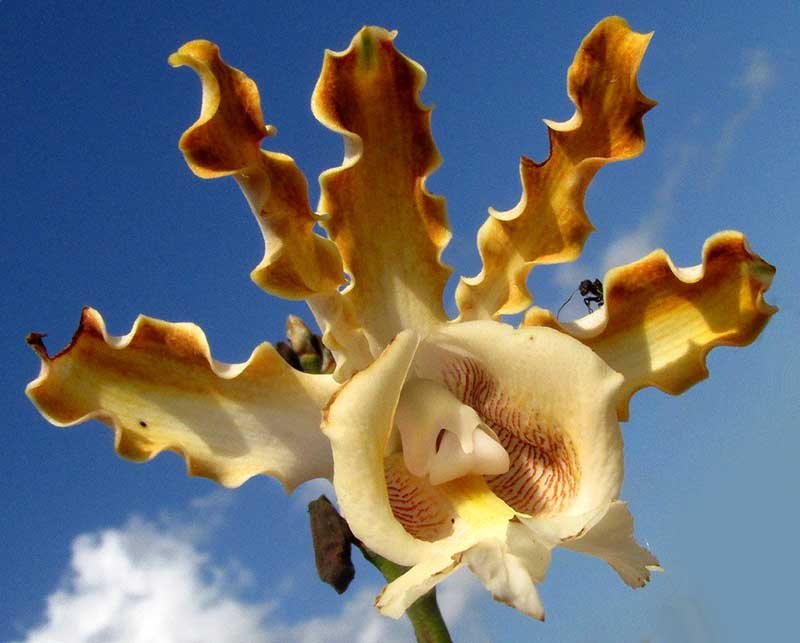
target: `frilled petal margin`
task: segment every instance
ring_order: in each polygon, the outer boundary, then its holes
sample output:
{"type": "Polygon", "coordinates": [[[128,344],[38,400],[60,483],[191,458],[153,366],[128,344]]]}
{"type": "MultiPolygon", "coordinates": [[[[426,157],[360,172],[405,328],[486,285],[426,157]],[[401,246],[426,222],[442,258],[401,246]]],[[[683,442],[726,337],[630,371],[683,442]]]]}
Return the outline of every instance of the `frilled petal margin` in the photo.
{"type": "Polygon", "coordinates": [[[28,340],[42,359],[41,373],[25,391],[47,420],[62,427],[95,418],[115,429],[117,452],[123,457],[144,462],[165,449],[177,451],[186,459],[190,474],[208,477],[230,487],[237,486],[254,475],[264,473],[278,478],[288,492],[306,480],[333,475],[329,443],[319,430],[321,410],[338,386],[331,376],[305,374],[291,368],[269,344],[260,344],[244,364],[225,364],[212,359],[204,333],[194,324],[166,322],[140,316],[127,336],[108,337],[101,314],[87,307],[72,342],[63,351],[50,358],[39,335],[31,335],[28,340]]]}
{"type": "Polygon", "coordinates": [[[525,281],[532,266],[575,260],[580,253],[592,227],[583,207],[584,195],[593,176],[605,163],[630,158],[639,154],[644,148],[643,115],[657,103],[640,93],[636,77],[640,62],[652,35],[633,32],[622,18],[612,17],[601,21],[583,41],[568,72],[568,93],[576,106],[575,114],[564,123],[548,121],[551,148],[549,158],[539,165],[523,156],[520,169],[523,191],[519,204],[507,212],[490,211],[490,216],[478,232],[478,246],[484,267],[477,277],[461,279],[455,292],[461,320],[493,318],[522,311],[532,302],[525,281]]]}
{"type": "Polygon", "coordinates": [[[200,117],[181,137],[180,147],[191,170],[202,179],[234,175],[249,202],[263,233],[265,245],[265,256],[251,274],[252,280],[269,293],[289,299],[303,299],[319,293],[334,293],[344,281],[341,259],[334,243],[312,232],[317,219],[309,206],[306,180],[291,158],[283,154],[259,150],[260,141],[275,129],[264,125],[258,90],[255,83],[242,72],[223,63],[216,45],[204,40],[195,40],[184,45],[168,59],[174,67],[187,65],[196,71],[202,81],[203,99],[200,117]]]}
{"type": "Polygon", "coordinates": [[[707,377],[706,354],[718,345],[744,346],[754,341],[777,308],[766,303],[764,297],[776,269],[751,251],[743,234],[728,230],[710,237],[703,246],[703,264],[687,268],[677,268],[663,250],[657,250],[639,261],[611,270],[605,277],[605,305],[594,313],[572,323],[560,324],[549,311],[533,308],[526,313],[523,324],[529,326],[549,326],[570,334],[594,350],[607,363],[626,378],[617,405],[618,417],[628,419],[630,397],[642,387],[653,386],[672,394],[678,394],[707,377]]]}
{"type": "Polygon", "coordinates": [[[325,171],[320,177],[321,195],[318,211],[327,217],[320,221],[338,247],[351,281],[344,294],[369,339],[375,356],[401,330],[411,328],[424,334],[430,326],[446,319],[441,299],[450,271],[439,258],[450,237],[443,197],[430,195],[425,186],[426,178],[442,162],[430,132],[431,109],[421,105],[419,94],[427,76],[421,66],[396,51],[393,41],[396,34],[377,27],[364,27],[353,39],[346,52],[326,52],[322,71],[312,97],[312,111],[322,124],[345,137],[345,156],[342,166],[325,171]]]}

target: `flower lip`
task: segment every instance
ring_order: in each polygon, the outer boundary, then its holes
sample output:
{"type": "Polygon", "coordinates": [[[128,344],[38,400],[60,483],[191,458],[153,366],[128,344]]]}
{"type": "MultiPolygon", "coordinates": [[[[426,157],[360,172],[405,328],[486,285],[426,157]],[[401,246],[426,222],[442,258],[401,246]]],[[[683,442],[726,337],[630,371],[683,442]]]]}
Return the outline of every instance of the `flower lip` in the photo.
{"type": "Polygon", "coordinates": [[[500,498],[519,513],[527,515],[548,515],[556,513],[582,513],[603,505],[618,496],[622,478],[622,442],[614,408],[623,378],[595,356],[588,348],[564,334],[544,329],[515,329],[497,322],[475,321],[444,327],[427,337],[417,353],[414,369],[417,376],[441,382],[457,399],[477,413],[484,425],[490,428],[510,458],[510,469],[505,473],[487,476],[488,485],[500,498]]]}
{"type": "Polygon", "coordinates": [[[402,441],[404,461],[409,471],[419,477],[429,476],[430,484],[437,485],[469,474],[496,475],[508,472],[510,462],[508,454],[501,445],[496,435],[482,420],[476,411],[460,401],[442,384],[428,379],[412,379],[404,386],[395,419],[402,441]]]}

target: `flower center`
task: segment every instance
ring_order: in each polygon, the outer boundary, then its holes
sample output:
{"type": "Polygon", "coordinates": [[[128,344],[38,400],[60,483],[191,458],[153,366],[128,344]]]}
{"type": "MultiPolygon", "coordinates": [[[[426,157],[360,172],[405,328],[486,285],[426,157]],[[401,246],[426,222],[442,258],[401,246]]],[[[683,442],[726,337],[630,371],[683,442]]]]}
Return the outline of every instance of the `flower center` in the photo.
{"type": "Polygon", "coordinates": [[[492,429],[483,422],[477,412],[461,402],[444,386],[431,380],[418,379],[407,382],[403,389],[396,415],[396,423],[400,433],[403,449],[403,456],[407,469],[415,476],[428,478],[431,484],[436,485],[471,474],[486,475],[499,475],[509,471],[510,462],[508,454],[492,429]]]}
{"type": "Polygon", "coordinates": [[[576,448],[566,431],[552,417],[548,418],[535,408],[535,400],[510,396],[510,387],[505,388],[473,359],[464,358],[450,361],[444,368],[442,375],[448,390],[475,412],[490,429],[510,456],[510,466],[500,474],[491,474],[486,478],[490,488],[513,509],[529,515],[548,515],[562,510],[577,494],[580,472],[576,448]]]}

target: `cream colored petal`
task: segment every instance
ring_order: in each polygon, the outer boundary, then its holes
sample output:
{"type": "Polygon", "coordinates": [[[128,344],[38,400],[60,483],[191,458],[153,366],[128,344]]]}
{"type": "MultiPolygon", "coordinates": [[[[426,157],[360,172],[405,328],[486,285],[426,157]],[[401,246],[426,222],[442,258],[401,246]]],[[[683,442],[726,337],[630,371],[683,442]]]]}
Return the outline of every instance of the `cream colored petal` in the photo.
{"type": "Polygon", "coordinates": [[[538,583],[544,580],[551,561],[551,547],[533,537],[530,530],[520,522],[514,521],[508,523],[506,538],[507,551],[521,561],[533,582],[538,583]]]}
{"type": "Polygon", "coordinates": [[[414,365],[415,375],[443,383],[456,397],[476,411],[487,426],[492,429],[510,456],[511,468],[508,473],[487,478],[491,489],[519,513],[542,515],[563,514],[577,515],[593,510],[618,497],[623,475],[622,440],[614,406],[623,378],[578,341],[551,329],[513,328],[495,321],[475,321],[447,326],[430,335],[420,347],[414,365]]]}
{"type": "Polygon", "coordinates": [[[427,176],[437,168],[441,160],[430,133],[430,109],[420,104],[419,93],[425,81],[424,69],[395,50],[393,43],[395,34],[376,27],[365,27],[355,36],[348,50],[339,53],[327,52],[320,77],[312,98],[312,108],[319,121],[345,138],[345,158],[341,167],[328,170],[320,177],[321,189],[320,212],[328,216],[321,223],[338,247],[351,280],[345,295],[366,332],[375,356],[402,329],[411,328],[423,333],[433,324],[445,320],[441,296],[450,271],[439,258],[450,237],[443,198],[431,195],[424,186],[427,176]]]}
{"type": "Polygon", "coordinates": [[[39,335],[30,335],[29,341],[43,360],[40,376],[28,385],[26,392],[47,420],[62,427],[96,418],[114,429],[118,455],[137,461],[146,461],[164,450],[175,450],[186,459],[190,474],[204,476],[231,487],[239,485],[252,476],[263,473],[278,478],[288,492],[304,481],[333,474],[329,443],[319,429],[323,406],[339,386],[330,376],[305,374],[291,368],[269,344],[259,345],[244,364],[225,364],[212,359],[206,337],[195,324],[174,324],[140,316],[127,336],[108,337],[101,314],[87,307],[83,313],[80,325],[69,347],[52,357],[48,356],[39,335]]]}
{"type": "Polygon", "coordinates": [[[335,465],[333,480],[340,508],[354,535],[375,552],[400,565],[412,565],[421,559],[430,544],[415,538],[405,530],[392,513],[385,480],[384,455],[399,397],[419,341],[418,336],[411,331],[405,331],[397,336],[371,366],[353,376],[331,400],[324,413],[323,431],[330,441],[335,465]]]}
{"type": "Polygon", "coordinates": [[[518,519],[528,532],[532,534],[535,541],[548,549],[558,546],[562,541],[577,537],[599,521],[607,511],[610,504],[607,503],[583,514],[563,515],[555,515],[543,517],[518,516],[518,519]]]}
{"type": "MultiPolygon", "coordinates": [[[[405,331],[397,336],[372,365],[352,377],[332,398],[324,413],[323,431],[330,440],[334,462],[334,483],[340,508],[355,536],[377,553],[400,565],[409,566],[444,552],[451,557],[488,535],[505,534],[505,525],[514,515],[514,511],[494,495],[481,476],[469,476],[439,485],[420,484],[418,499],[439,493],[439,499],[418,501],[432,510],[420,512],[413,508],[392,506],[387,481],[393,486],[413,484],[413,477],[405,468],[400,453],[385,455],[400,395],[416,353],[420,338],[412,331],[405,331]],[[421,516],[440,515],[453,511],[451,535],[431,542],[414,537],[404,525],[421,516]],[[393,509],[397,509],[406,516],[396,516],[393,509]]],[[[406,488],[401,495],[412,497],[415,491],[406,488]]]]}
{"type": "Polygon", "coordinates": [[[322,332],[323,343],[331,350],[336,362],[335,378],[340,382],[344,382],[357,372],[364,369],[374,360],[367,337],[362,328],[353,308],[352,302],[340,293],[336,292],[313,295],[306,301],[322,332]]]}
{"type": "Polygon", "coordinates": [[[555,327],[575,337],[591,348],[606,362],[626,378],[618,403],[618,416],[623,420],[628,418],[628,402],[633,393],[646,386],[653,386],[672,394],[678,394],[707,377],[706,354],[717,345],[744,346],[755,340],[776,308],[765,303],[764,294],[771,284],[775,269],[751,251],[744,236],[738,232],[728,231],[716,234],[707,240],[703,249],[703,264],[689,268],[676,268],[666,253],[661,249],[636,262],[610,271],[605,278],[605,305],[594,313],[571,324],[559,324],[551,314],[540,309],[533,309],[526,314],[523,324],[555,327]]]}
{"type": "MultiPolygon", "coordinates": [[[[465,561],[464,556],[475,547],[485,542],[493,543],[505,540],[508,525],[514,514],[513,510],[494,495],[481,476],[468,476],[429,489],[440,493],[442,500],[448,502],[455,512],[451,534],[447,537],[427,544],[419,552],[422,556],[412,568],[387,586],[376,602],[383,613],[396,618],[415,600],[453,572],[465,561]]],[[[520,561],[518,567],[536,563],[532,560],[524,562],[520,561]]],[[[518,547],[519,553],[527,553],[531,550],[518,547]]],[[[493,576],[488,579],[496,586],[493,576]]],[[[477,566],[485,571],[479,560],[477,566]]]]}
{"type": "Polygon", "coordinates": [[[498,540],[490,541],[486,540],[479,543],[462,554],[461,561],[467,564],[491,593],[495,599],[517,609],[527,615],[540,620],[544,620],[544,610],[533,580],[523,560],[508,551],[506,544],[498,540]]]}
{"type": "Polygon", "coordinates": [[[396,619],[401,617],[411,604],[459,568],[462,563],[454,558],[452,552],[442,551],[424,559],[395,580],[387,585],[377,598],[375,604],[378,609],[385,615],[396,619]]]}
{"type": "Polygon", "coordinates": [[[651,553],[636,542],[633,535],[634,530],[633,519],[625,503],[617,500],[610,505],[607,512],[593,525],[587,528],[585,532],[571,539],[561,542],[562,547],[601,558],[611,565],[627,585],[634,588],[643,587],[650,579],[650,571],[662,571],[658,561],[651,553]]]}
{"type": "MultiPolygon", "coordinates": [[[[531,359],[525,348],[531,336],[494,322],[470,323],[471,331],[448,327],[433,335],[418,351],[415,337],[402,333],[370,367],[354,376],[331,402],[324,426],[332,445],[335,467],[334,482],[342,510],[356,536],[371,548],[399,564],[413,565],[409,571],[386,587],[376,603],[383,613],[396,618],[415,600],[466,561],[497,598],[537,618],[544,616],[533,581],[543,577],[549,562],[549,551],[520,525],[508,522],[514,517],[514,511],[491,491],[481,476],[472,476],[433,486],[408,474],[399,455],[383,458],[396,407],[410,371],[440,373],[439,367],[449,371],[451,355],[476,357],[475,342],[484,350],[477,354],[493,353],[513,335],[523,338],[510,346],[515,360],[531,359]],[[452,512],[452,531],[443,530],[448,512],[452,512]],[[406,472],[400,483],[397,468],[406,472]],[[400,484],[402,491],[393,491],[400,484]]],[[[591,380],[602,400],[605,389],[612,390],[619,379],[586,348],[556,332],[534,333],[539,342],[555,341],[550,350],[572,347],[589,360],[587,373],[597,367],[610,381],[591,380]]],[[[602,439],[587,447],[600,460],[608,460],[608,467],[599,474],[590,471],[585,477],[586,491],[577,499],[578,506],[607,491],[591,487],[605,476],[616,494],[619,476],[618,449],[611,455],[603,452],[602,439]]],[[[502,352],[492,365],[500,370],[509,368],[508,353],[502,352]]],[[[551,356],[546,350],[535,355],[545,361],[551,356]]],[[[616,428],[612,406],[606,414],[616,428]]]]}
{"type": "Polygon", "coordinates": [[[532,302],[525,284],[527,276],[533,265],[571,261],[578,257],[589,234],[593,228],[584,210],[583,199],[591,179],[603,164],[639,155],[644,146],[642,116],[656,104],[640,92],[635,76],[651,35],[632,32],[623,18],[613,17],[601,21],[583,41],[568,72],[568,94],[577,107],[573,118],[563,123],[548,122],[551,148],[549,158],[541,165],[523,157],[520,168],[523,192],[518,205],[506,212],[490,211],[490,216],[478,232],[478,246],[483,263],[482,273],[472,278],[462,278],[455,292],[462,320],[493,318],[522,311],[532,302]]]}
{"type": "Polygon", "coordinates": [[[406,468],[402,453],[396,453],[384,459],[384,473],[390,507],[395,519],[400,522],[406,531],[416,538],[431,542],[440,540],[453,534],[456,515],[454,503],[442,491],[441,487],[434,486],[426,479],[413,474],[406,468]]]}
{"type": "Polygon", "coordinates": [[[225,64],[220,57],[218,47],[209,41],[197,40],[186,44],[169,58],[170,65],[177,66],[188,65],[197,72],[202,82],[203,100],[200,118],[181,136],[180,147],[192,171],[203,179],[234,175],[249,202],[264,236],[265,248],[264,258],[251,274],[253,281],[268,292],[286,298],[303,299],[317,293],[334,293],[344,281],[341,259],[335,245],[312,231],[318,219],[309,207],[306,180],[291,158],[286,155],[259,150],[262,137],[274,133],[274,128],[264,125],[258,90],[254,82],[242,72],[225,64]]]}

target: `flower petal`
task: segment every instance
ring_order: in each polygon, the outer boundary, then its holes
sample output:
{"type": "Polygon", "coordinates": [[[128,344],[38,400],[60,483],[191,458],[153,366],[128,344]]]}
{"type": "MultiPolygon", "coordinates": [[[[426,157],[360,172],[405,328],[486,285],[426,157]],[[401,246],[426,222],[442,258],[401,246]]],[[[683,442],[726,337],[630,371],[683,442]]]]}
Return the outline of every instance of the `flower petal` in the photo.
{"type": "Polygon", "coordinates": [[[430,544],[413,537],[395,517],[390,506],[385,476],[384,455],[400,394],[419,342],[418,336],[412,331],[405,331],[397,336],[371,366],[353,376],[330,401],[324,412],[322,429],[330,441],[335,464],[333,480],[340,509],[355,536],[377,553],[400,565],[411,565],[422,558],[421,553],[430,544]]]}
{"type": "Polygon", "coordinates": [[[523,191],[519,204],[507,212],[490,211],[490,216],[478,232],[478,247],[484,264],[481,273],[473,278],[462,278],[456,291],[456,300],[463,320],[493,318],[522,311],[532,302],[526,284],[527,275],[534,265],[571,261],[578,257],[589,234],[593,228],[583,208],[583,197],[594,174],[607,162],[630,158],[639,154],[644,147],[643,116],[656,103],[641,94],[635,76],[651,35],[632,32],[623,18],[613,17],[601,21],[583,41],[568,72],[568,94],[577,107],[573,117],[562,124],[548,121],[551,149],[549,158],[541,165],[523,157],[520,169],[523,191]]]}
{"type": "Polygon", "coordinates": [[[441,163],[430,132],[430,109],[421,105],[418,95],[425,81],[424,69],[395,50],[393,43],[395,34],[376,27],[365,27],[355,36],[348,50],[339,53],[327,52],[320,77],[312,98],[312,108],[319,121],[345,138],[345,158],[342,166],[327,171],[320,178],[322,192],[318,210],[328,216],[321,222],[338,247],[351,281],[345,293],[369,339],[375,356],[400,331],[409,327],[424,333],[432,324],[446,320],[441,295],[451,270],[440,263],[440,256],[450,237],[443,198],[430,195],[425,187],[426,177],[441,163]]]}
{"type": "Polygon", "coordinates": [[[490,591],[495,599],[517,609],[523,613],[539,620],[544,620],[544,610],[535,585],[524,561],[517,556],[509,552],[505,543],[498,540],[491,541],[485,540],[466,551],[461,558],[478,577],[486,588],[490,591]]]}
{"type": "Polygon", "coordinates": [[[453,503],[440,489],[430,484],[427,479],[412,474],[407,468],[401,454],[394,454],[385,459],[385,477],[389,503],[395,519],[401,523],[407,532],[419,539],[431,542],[442,539],[452,533],[455,514],[453,503]]]}
{"type": "Polygon", "coordinates": [[[333,354],[336,363],[335,378],[340,382],[344,382],[357,372],[367,367],[374,359],[367,339],[353,308],[352,302],[339,292],[313,295],[306,301],[322,331],[322,341],[333,354]]]}
{"type": "Polygon", "coordinates": [[[441,551],[446,551],[448,557],[474,544],[476,536],[465,537],[463,533],[468,527],[475,532],[492,529],[498,512],[501,520],[508,520],[513,514],[504,504],[507,514],[492,504],[494,497],[479,477],[472,481],[478,488],[451,483],[434,487],[426,484],[415,490],[406,489],[401,495],[390,489],[400,485],[407,487],[411,477],[398,455],[384,457],[392,428],[397,403],[419,343],[419,337],[412,331],[405,331],[396,337],[372,365],[355,375],[333,396],[324,412],[323,431],[330,441],[335,465],[333,481],[341,511],[355,536],[375,552],[400,565],[411,566],[441,551]],[[396,516],[390,500],[390,494],[410,498],[416,492],[416,507],[400,507],[400,511],[412,520],[431,514],[444,515],[452,507],[463,514],[464,528],[450,529],[451,536],[431,542],[413,536],[403,524],[403,516],[396,516]],[[427,498],[435,493],[445,495],[439,499],[427,498]]]}
{"type": "Polygon", "coordinates": [[[598,521],[579,536],[561,542],[562,547],[598,557],[609,563],[617,572],[625,583],[634,588],[641,588],[649,581],[651,571],[663,571],[658,561],[649,551],[638,544],[633,537],[634,528],[633,519],[625,502],[617,501],[610,504],[607,512],[598,521]]]}
{"type": "Polygon", "coordinates": [[[377,598],[375,604],[382,614],[396,619],[401,617],[408,607],[437,584],[446,578],[461,566],[461,561],[454,558],[450,552],[442,551],[421,561],[395,580],[388,584],[377,598]]]}
{"type": "Polygon", "coordinates": [[[512,510],[492,493],[481,476],[469,476],[434,487],[454,507],[457,518],[453,520],[453,531],[451,535],[435,542],[425,543],[425,548],[417,551],[422,557],[408,571],[387,586],[375,604],[386,615],[398,618],[408,606],[465,562],[464,557],[473,547],[482,543],[496,543],[505,537],[507,527],[514,514],[512,510]]]}
{"type": "Polygon", "coordinates": [[[469,476],[434,487],[408,473],[400,454],[385,456],[396,408],[419,344],[419,337],[410,330],[399,334],[370,367],[353,376],[330,401],[323,423],[323,431],[330,439],[334,460],[334,483],[340,508],[354,535],[372,550],[397,564],[412,568],[387,586],[377,603],[382,612],[396,618],[415,600],[457,567],[460,554],[482,540],[502,537],[514,511],[494,495],[481,476],[469,476]]]}
{"type": "Polygon", "coordinates": [[[268,343],[258,346],[245,364],[224,364],[212,359],[204,333],[194,324],[174,324],[140,316],[127,336],[109,338],[99,312],[86,308],[71,345],[53,357],[48,356],[39,334],[28,339],[43,361],[40,376],[28,385],[26,392],[47,420],[62,427],[95,418],[115,429],[117,453],[135,461],[146,461],[165,449],[177,451],[186,459],[190,474],[211,478],[226,486],[238,486],[253,475],[264,473],[278,478],[289,492],[301,482],[333,474],[329,444],[319,429],[322,408],[338,386],[331,376],[305,374],[291,368],[268,343]]]}
{"type": "Polygon", "coordinates": [[[523,523],[515,521],[509,521],[506,538],[508,552],[518,558],[525,567],[533,582],[539,583],[544,580],[551,560],[551,547],[533,538],[529,529],[523,523]]]}
{"type": "Polygon", "coordinates": [[[710,237],[703,247],[703,264],[689,268],[676,268],[666,253],[659,249],[637,262],[609,271],[605,281],[605,304],[601,309],[576,322],[561,325],[549,312],[534,308],[526,314],[523,324],[555,327],[575,337],[591,348],[613,368],[624,375],[625,379],[617,405],[619,419],[628,419],[628,400],[638,390],[649,385],[672,394],[678,394],[707,377],[706,355],[714,346],[725,345],[744,346],[755,340],[776,308],[765,303],[764,294],[770,285],[776,269],[751,251],[744,236],[740,232],[726,231],[710,237]]]}
{"type": "Polygon", "coordinates": [[[292,299],[307,298],[316,293],[334,293],[344,281],[341,259],[335,246],[328,240],[313,233],[317,218],[309,207],[306,180],[291,158],[283,154],[259,150],[260,142],[264,136],[274,133],[274,128],[264,125],[257,86],[244,73],[225,64],[220,57],[218,47],[211,42],[198,40],[186,44],[168,58],[172,66],[188,65],[197,72],[202,82],[203,100],[200,118],[181,136],[180,147],[191,170],[203,179],[234,175],[249,202],[263,233],[265,245],[265,256],[251,274],[252,280],[269,293],[292,299]]]}
{"type": "Polygon", "coordinates": [[[441,382],[461,401],[475,410],[487,426],[492,429],[510,456],[511,468],[508,473],[487,478],[492,490],[519,513],[545,515],[558,513],[581,514],[595,509],[618,497],[623,475],[622,440],[614,406],[623,378],[579,342],[551,329],[514,329],[508,325],[492,321],[475,321],[446,326],[431,334],[420,347],[414,364],[417,376],[441,382]]]}
{"type": "Polygon", "coordinates": [[[246,167],[258,162],[260,140],[275,131],[264,125],[257,85],[242,72],[225,64],[219,54],[219,49],[215,44],[205,40],[195,40],[187,43],[169,57],[168,61],[171,66],[176,67],[187,65],[196,71],[202,83],[202,104],[200,118],[181,136],[180,147],[191,170],[201,178],[215,178],[234,174],[246,167]]]}

